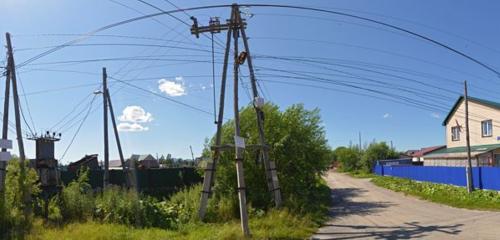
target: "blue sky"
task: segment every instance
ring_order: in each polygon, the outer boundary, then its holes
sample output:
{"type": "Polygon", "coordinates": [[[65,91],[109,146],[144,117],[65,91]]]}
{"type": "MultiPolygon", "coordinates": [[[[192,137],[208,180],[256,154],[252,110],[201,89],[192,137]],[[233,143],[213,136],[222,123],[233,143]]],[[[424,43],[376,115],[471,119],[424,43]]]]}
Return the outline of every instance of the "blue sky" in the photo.
{"type": "MultiPolygon", "coordinates": [[[[248,21],[247,33],[264,97],[284,108],[296,103],[303,103],[308,108],[320,108],[330,145],[334,147],[357,142],[358,132],[362,132],[363,142],[375,140],[392,141],[398,151],[445,143],[444,129],[441,125],[446,113],[461,92],[463,80],[469,80],[471,96],[499,101],[500,81],[497,76],[476,64],[447,50],[416,38],[375,24],[340,16],[307,11],[267,8],[249,8],[242,11],[253,15],[248,21]],[[390,93],[428,104],[433,104],[433,109],[398,103],[389,97],[390,93]],[[317,79],[334,80],[381,92],[376,93],[357,88],[321,83],[317,79]],[[398,78],[377,74],[373,70],[403,76],[398,78]],[[318,66],[317,61],[338,64],[318,66]],[[317,62],[296,61],[297,58],[306,58],[317,62]],[[286,78],[293,70],[298,78],[286,78]],[[304,79],[304,75],[315,77],[313,81],[304,79]],[[286,57],[287,61],[269,57],[286,57]],[[372,72],[358,69],[369,68],[372,72]]],[[[21,97],[25,114],[29,108],[37,132],[62,130],[63,137],[56,147],[56,157],[60,158],[72,138],[92,99],[92,92],[100,86],[102,68],[106,66],[109,76],[125,80],[135,80],[130,83],[176,100],[212,112],[211,60],[209,38],[203,37],[197,39],[189,34],[189,27],[168,16],[159,16],[110,29],[98,34],[143,37],[148,39],[94,36],[79,44],[102,44],[70,47],[63,49],[22,67],[17,71],[27,97],[21,97]],[[53,62],[76,60],[133,57],[152,56],[155,60],[127,61],[121,60],[66,64],[57,64],[53,62]],[[82,113],[61,129],[52,126],[73,110],[82,113]],[[202,49],[198,50],[137,46],[116,46],[117,43],[160,45],[202,49]]],[[[324,8],[362,16],[396,25],[435,39],[466,53],[496,69],[500,67],[500,37],[498,30],[500,3],[492,1],[347,1],[272,1],[276,3],[324,8]]],[[[59,34],[81,34],[115,22],[158,11],[138,1],[122,1],[86,0],[74,1],[52,0],[39,1],[19,0],[1,0],[0,32],[10,32],[13,36],[16,62],[20,63],[44,51],[41,47],[54,46],[76,38],[59,34]]],[[[197,155],[202,151],[204,140],[214,134],[213,116],[185,107],[109,79],[115,113],[123,130],[136,130],[120,132],[125,155],[134,153],[171,154],[177,157],[190,158],[189,145],[197,155]]],[[[75,161],[85,154],[96,153],[102,155],[102,99],[97,97],[92,104],[93,108],[62,162],[75,161]]],[[[187,13],[198,17],[200,24],[206,24],[210,16],[228,17],[229,9],[210,9],[187,13]]],[[[225,1],[173,1],[179,8],[233,2],[225,1]]],[[[148,2],[166,10],[175,9],[164,0],[148,0],[148,2]]],[[[220,74],[222,56],[220,47],[216,46],[216,75],[220,74]]],[[[240,94],[240,105],[248,104],[249,100],[243,87],[240,94]]],[[[34,144],[27,141],[27,156],[34,157],[34,144]]],[[[117,158],[114,142],[111,136],[111,159],[117,158]]],[[[179,18],[191,24],[187,14],[177,13],[179,18]]],[[[227,107],[226,116],[232,117],[231,105],[227,107]]],[[[242,82],[247,82],[244,69],[242,82]]],[[[216,37],[222,42],[224,33],[216,37]]],[[[256,1],[241,1],[251,3],[260,3],[256,1]]],[[[3,35],[0,41],[5,45],[3,35]]],[[[5,64],[3,56],[0,63],[5,64]]]]}

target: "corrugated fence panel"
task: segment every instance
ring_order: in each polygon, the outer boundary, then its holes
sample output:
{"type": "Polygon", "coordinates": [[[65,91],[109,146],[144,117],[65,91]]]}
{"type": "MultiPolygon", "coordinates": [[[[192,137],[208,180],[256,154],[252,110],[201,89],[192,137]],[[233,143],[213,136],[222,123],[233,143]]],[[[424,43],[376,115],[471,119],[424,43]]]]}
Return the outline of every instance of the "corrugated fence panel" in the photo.
{"type": "MultiPolygon", "coordinates": [[[[164,169],[153,169],[137,170],[136,173],[139,191],[155,196],[164,197],[184,187],[199,183],[202,181],[202,177],[198,174],[194,168],[166,168],[164,169]]],[[[102,187],[103,181],[103,170],[89,171],[89,182],[94,189],[102,187]]],[[[109,170],[110,178],[110,183],[114,185],[124,186],[126,182],[125,175],[122,170],[109,170]]],[[[70,171],[61,171],[61,180],[67,186],[71,181],[75,180],[77,176],[76,172],[70,171]]]]}
{"type": "MultiPolygon", "coordinates": [[[[402,165],[398,166],[388,166],[376,165],[373,170],[375,174],[383,176],[391,176],[410,179],[418,181],[423,181],[436,183],[449,184],[459,186],[466,186],[466,171],[465,167],[443,167],[421,166],[406,166],[402,165]]],[[[472,173],[474,186],[481,189],[500,190],[500,168],[496,167],[474,167],[472,173]]]]}

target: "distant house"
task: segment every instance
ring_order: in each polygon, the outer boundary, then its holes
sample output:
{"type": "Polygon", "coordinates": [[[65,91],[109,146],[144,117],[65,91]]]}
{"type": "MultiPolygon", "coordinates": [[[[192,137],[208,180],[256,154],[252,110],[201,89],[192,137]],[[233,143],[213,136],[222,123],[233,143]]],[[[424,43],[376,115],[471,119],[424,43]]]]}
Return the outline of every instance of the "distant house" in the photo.
{"type": "Polygon", "coordinates": [[[140,155],[136,154],[132,154],[132,156],[127,160],[131,160],[138,163],[138,167],[141,168],[146,169],[155,168],[159,168],[160,166],[159,161],[150,154],[146,154],[140,155]]]}
{"type": "Polygon", "coordinates": [[[425,155],[440,149],[446,148],[446,145],[440,145],[438,146],[434,146],[422,148],[420,150],[414,151],[411,155],[413,164],[414,163],[423,163],[424,161],[424,155],[425,155]]]}
{"type": "Polygon", "coordinates": [[[119,169],[119,170],[123,169],[121,162],[121,160],[110,160],[109,163],[109,169],[119,169]]]}
{"type": "MultiPolygon", "coordinates": [[[[469,97],[469,126],[472,166],[500,166],[500,103],[472,97],[469,97]]],[[[460,96],[442,123],[446,130],[446,147],[423,155],[424,159],[424,166],[466,166],[468,157],[467,154],[465,120],[465,106],[464,97],[460,96]]]]}
{"type": "Polygon", "coordinates": [[[85,155],[84,157],[77,161],[69,164],[68,166],[68,170],[71,171],[77,171],[83,167],[87,167],[90,170],[97,170],[101,168],[99,168],[98,159],[98,154],[92,154],[90,155],[85,155]]]}

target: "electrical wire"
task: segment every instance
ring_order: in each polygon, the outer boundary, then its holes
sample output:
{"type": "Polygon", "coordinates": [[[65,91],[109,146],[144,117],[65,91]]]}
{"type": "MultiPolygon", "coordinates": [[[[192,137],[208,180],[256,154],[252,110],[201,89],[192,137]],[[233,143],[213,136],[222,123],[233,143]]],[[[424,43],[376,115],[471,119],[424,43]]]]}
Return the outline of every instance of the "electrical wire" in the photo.
{"type": "Polygon", "coordinates": [[[92,104],[94,101],[96,97],[95,94],[92,100],[90,105],[89,103],[89,107],[88,110],[83,119],[80,123],[80,124],[75,132],[75,133],[71,139],[69,144],[68,145],[60,158],[60,160],[61,162],[64,158],[66,154],[72,145],[76,137],[80,131],[84,123],[90,114],[92,108],[92,104]]]}
{"type": "MultiPolygon", "coordinates": [[[[394,25],[377,20],[352,14],[342,12],[316,8],[290,5],[270,4],[241,4],[242,7],[256,7],[279,8],[293,9],[310,11],[330,14],[348,17],[365,21],[380,25],[406,33],[414,36],[438,46],[442,47],[477,64],[489,71],[493,73],[498,77],[500,77],[500,72],[471,56],[443,43],[413,31],[394,25]]],[[[104,26],[89,32],[74,40],[62,44],[54,48],[41,53],[19,64],[18,67],[24,66],[40,58],[66,47],[75,44],[88,38],[94,34],[119,26],[130,23],[166,14],[169,15],[177,12],[219,8],[226,8],[232,6],[227,4],[221,5],[213,5],[187,8],[168,11],[164,11],[157,13],[145,15],[128,19],[104,26]]]]}
{"type": "Polygon", "coordinates": [[[213,113],[192,105],[176,100],[172,98],[167,97],[161,94],[155,92],[138,86],[122,80],[112,77],[108,76],[108,78],[113,79],[128,86],[129,86],[156,96],[166,100],[177,104],[191,109],[196,111],[211,115],[213,114],[213,113]]]}

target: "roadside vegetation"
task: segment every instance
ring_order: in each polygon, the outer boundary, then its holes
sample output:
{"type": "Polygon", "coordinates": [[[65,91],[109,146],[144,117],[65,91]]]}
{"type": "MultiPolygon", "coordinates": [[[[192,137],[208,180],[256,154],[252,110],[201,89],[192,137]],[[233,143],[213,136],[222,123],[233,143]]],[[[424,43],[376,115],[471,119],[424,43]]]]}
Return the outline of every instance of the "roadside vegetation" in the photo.
{"type": "Polygon", "coordinates": [[[348,173],[355,177],[368,177],[376,163],[377,160],[393,159],[397,159],[400,154],[394,149],[390,147],[384,142],[373,142],[363,149],[358,146],[340,147],[336,148],[333,152],[333,157],[334,163],[339,171],[348,173]]]}
{"type": "Polygon", "coordinates": [[[465,187],[461,187],[443,184],[439,184],[426,182],[419,182],[412,180],[402,178],[390,177],[384,177],[376,176],[371,180],[375,185],[395,191],[418,197],[422,199],[459,208],[500,211],[500,194],[496,191],[483,190],[479,191],[475,191],[469,194],[465,187]]]}
{"type": "MultiPolygon", "coordinates": [[[[5,212],[0,218],[4,234],[1,238],[55,239],[243,239],[240,226],[236,186],[236,173],[234,165],[234,153],[228,152],[223,154],[218,166],[213,196],[210,198],[205,221],[201,223],[197,214],[200,198],[201,184],[180,191],[166,199],[158,199],[116,186],[107,188],[103,191],[95,191],[88,182],[88,171],[81,171],[76,180],[63,187],[62,191],[48,202],[48,219],[43,219],[43,202],[39,196],[40,190],[36,181],[37,177],[35,171],[29,168],[26,178],[20,175],[18,161],[11,161],[8,169],[5,199],[1,201],[0,210],[5,212]],[[27,215],[23,214],[22,188],[29,189],[33,198],[31,208],[34,210],[27,215]]],[[[331,151],[327,143],[318,110],[307,110],[301,105],[294,105],[283,111],[273,104],[267,104],[264,109],[265,115],[265,132],[268,143],[271,147],[270,157],[276,162],[284,203],[282,208],[278,209],[273,208],[273,202],[267,188],[262,162],[257,152],[246,152],[244,166],[247,185],[247,196],[252,237],[256,239],[303,239],[309,237],[326,217],[327,210],[330,200],[330,191],[321,177],[331,163],[331,151]]],[[[241,132],[248,143],[257,143],[258,136],[254,110],[250,105],[241,111],[241,132]]],[[[234,133],[234,121],[228,121],[223,127],[223,143],[232,142],[234,133]]],[[[209,158],[211,154],[207,145],[204,155],[209,158]]]]}

